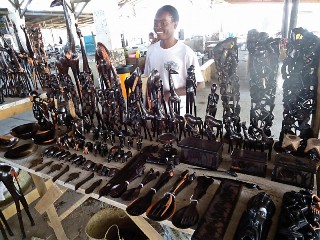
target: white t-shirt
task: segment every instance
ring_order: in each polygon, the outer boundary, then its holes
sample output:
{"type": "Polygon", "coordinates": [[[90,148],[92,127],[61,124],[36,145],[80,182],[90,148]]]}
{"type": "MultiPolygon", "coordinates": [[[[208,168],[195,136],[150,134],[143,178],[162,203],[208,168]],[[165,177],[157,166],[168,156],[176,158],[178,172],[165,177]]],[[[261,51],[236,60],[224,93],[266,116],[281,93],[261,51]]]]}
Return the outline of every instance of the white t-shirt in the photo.
{"type": "Polygon", "coordinates": [[[178,74],[172,74],[172,78],[174,83],[175,89],[185,87],[187,75],[187,70],[192,64],[195,68],[195,77],[197,82],[203,82],[204,80],[203,76],[201,72],[197,57],[193,50],[188,46],[181,41],[179,41],[172,47],[168,49],[163,49],[160,45],[160,41],[150,45],[147,52],[146,59],[144,74],[147,78],[152,70],[156,69],[159,71],[161,79],[163,83],[163,87],[164,91],[169,91],[169,74],[167,69],[166,71],[166,67],[169,63],[174,70],[178,72],[178,74]]]}

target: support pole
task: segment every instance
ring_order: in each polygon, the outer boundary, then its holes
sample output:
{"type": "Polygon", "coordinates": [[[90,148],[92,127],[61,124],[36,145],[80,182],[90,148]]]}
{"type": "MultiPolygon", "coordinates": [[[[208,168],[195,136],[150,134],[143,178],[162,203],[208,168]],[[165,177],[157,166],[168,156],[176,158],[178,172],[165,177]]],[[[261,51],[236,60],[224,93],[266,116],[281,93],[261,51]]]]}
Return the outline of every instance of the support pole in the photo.
{"type": "Polygon", "coordinates": [[[293,0],[292,3],[291,13],[290,16],[289,33],[290,34],[292,30],[292,29],[296,28],[297,23],[298,15],[299,4],[300,0],[293,0]]]}
{"type": "Polygon", "coordinates": [[[290,0],[284,0],[283,12],[282,23],[282,31],[281,29],[282,38],[288,38],[288,28],[289,12],[289,4],[290,0]]]}

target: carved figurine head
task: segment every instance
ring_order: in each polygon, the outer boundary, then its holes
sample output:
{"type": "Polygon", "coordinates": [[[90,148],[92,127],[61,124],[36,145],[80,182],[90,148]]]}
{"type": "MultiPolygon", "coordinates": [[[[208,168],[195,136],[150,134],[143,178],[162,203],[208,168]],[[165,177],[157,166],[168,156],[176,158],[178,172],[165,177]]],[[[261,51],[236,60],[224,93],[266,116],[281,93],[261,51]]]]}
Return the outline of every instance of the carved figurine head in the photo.
{"type": "Polygon", "coordinates": [[[58,120],[58,124],[62,126],[66,125],[66,120],[68,112],[68,111],[65,105],[60,105],[58,108],[58,112],[57,116],[58,120]]]}
{"type": "Polygon", "coordinates": [[[216,92],[217,88],[217,84],[215,83],[213,83],[211,87],[211,94],[214,94],[216,92]]]}
{"type": "Polygon", "coordinates": [[[44,116],[40,106],[41,102],[41,100],[38,93],[39,92],[33,91],[31,92],[30,93],[30,101],[33,103],[32,108],[34,117],[39,121],[41,121],[42,120],[44,116]]]}
{"type": "Polygon", "coordinates": [[[195,69],[193,65],[191,65],[187,70],[188,75],[191,74],[193,74],[195,69]]]}
{"type": "Polygon", "coordinates": [[[67,44],[64,48],[64,54],[66,59],[70,60],[72,56],[71,51],[71,50],[67,44]]]}

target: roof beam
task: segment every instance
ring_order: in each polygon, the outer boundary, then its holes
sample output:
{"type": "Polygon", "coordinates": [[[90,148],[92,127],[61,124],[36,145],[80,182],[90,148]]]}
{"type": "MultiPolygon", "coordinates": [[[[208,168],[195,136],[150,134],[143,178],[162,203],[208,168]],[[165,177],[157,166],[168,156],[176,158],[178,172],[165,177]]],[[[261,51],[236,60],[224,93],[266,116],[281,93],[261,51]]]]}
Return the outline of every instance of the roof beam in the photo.
{"type": "MultiPolygon", "coordinates": [[[[64,16],[64,12],[62,11],[33,11],[27,10],[29,11],[26,11],[25,15],[28,16],[50,16],[48,15],[53,16],[64,16]]],[[[94,15],[91,13],[82,13],[81,16],[87,17],[91,17],[94,15]]]]}
{"type": "Polygon", "coordinates": [[[70,0],[70,4],[71,3],[75,4],[73,3],[79,3],[86,2],[87,3],[91,1],[89,0],[70,0]]]}
{"type": "Polygon", "coordinates": [[[28,8],[28,7],[32,1],[33,0],[28,0],[28,1],[25,6],[22,12],[21,13],[20,18],[22,18],[27,10],[28,8]]]}
{"type": "Polygon", "coordinates": [[[78,19],[79,15],[83,12],[84,8],[87,6],[88,2],[86,2],[82,7],[78,13],[76,14],[75,15],[75,19],[78,19]]]}
{"type": "Polygon", "coordinates": [[[12,6],[15,7],[17,6],[14,4],[15,3],[10,0],[8,0],[9,4],[10,2],[12,6]]]}
{"type": "Polygon", "coordinates": [[[73,14],[74,11],[70,5],[66,2],[65,3],[66,5],[73,14]]]}
{"type": "Polygon", "coordinates": [[[20,7],[21,7],[25,0],[22,0],[19,6],[20,7]]]}
{"type": "Polygon", "coordinates": [[[20,18],[21,18],[21,12],[19,0],[14,0],[14,4],[16,5],[14,5],[16,10],[18,10],[20,18]]]}

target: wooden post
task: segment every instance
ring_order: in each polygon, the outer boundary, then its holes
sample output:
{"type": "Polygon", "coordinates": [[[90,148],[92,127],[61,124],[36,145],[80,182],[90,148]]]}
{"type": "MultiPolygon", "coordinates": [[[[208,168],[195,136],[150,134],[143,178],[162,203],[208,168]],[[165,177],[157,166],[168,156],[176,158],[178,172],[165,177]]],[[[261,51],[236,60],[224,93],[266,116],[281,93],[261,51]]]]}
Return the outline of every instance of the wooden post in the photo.
{"type": "MultiPolygon", "coordinates": [[[[52,190],[48,191],[47,192],[47,188],[42,178],[33,174],[31,174],[33,180],[38,191],[40,196],[47,200],[50,204],[49,205],[43,200],[42,202],[41,200],[37,203],[36,210],[40,209],[42,213],[44,208],[47,213],[50,223],[50,225],[53,229],[57,238],[57,239],[62,240],[68,240],[68,239],[62,226],[61,222],[54,206],[53,203],[52,199],[56,200],[57,195],[59,195],[59,191],[57,191],[56,186],[57,185],[52,184],[50,188],[48,188],[52,190]],[[52,197],[51,201],[50,197],[52,197]]],[[[60,196],[63,194],[64,190],[62,190],[60,196]]]]}
{"type": "Polygon", "coordinates": [[[299,5],[299,0],[293,0],[292,3],[291,13],[290,17],[289,30],[289,34],[291,34],[292,29],[296,28],[298,15],[299,5]]]}
{"type": "Polygon", "coordinates": [[[282,38],[288,38],[288,23],[289,13],[288,15],[289,9],[289,0],[284,0],[283,12],[282,23],[282,38]]]}

